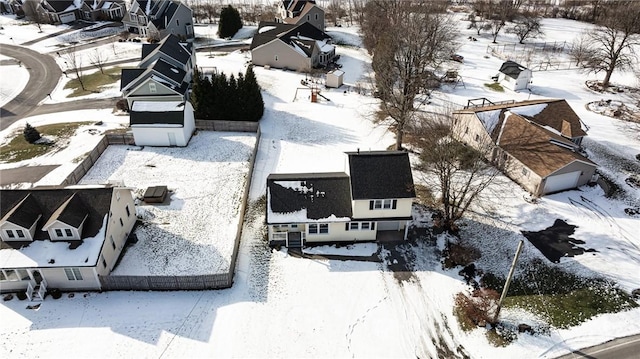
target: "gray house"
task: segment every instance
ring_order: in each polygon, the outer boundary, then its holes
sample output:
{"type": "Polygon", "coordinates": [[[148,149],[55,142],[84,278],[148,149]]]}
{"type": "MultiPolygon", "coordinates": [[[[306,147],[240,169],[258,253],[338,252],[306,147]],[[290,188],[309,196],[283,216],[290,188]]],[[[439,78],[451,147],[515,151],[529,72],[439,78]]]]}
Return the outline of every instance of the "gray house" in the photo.
{"type": "Polygon", "coordinates": [[[122,19],[124,25],[130,33],[138,34],[141,36],[159,40],[171,34],[178,36],[181,39],[191,42],[194,38],[193,22],[194,23],[192,10],[179,1],[173,0],[133,0],[129,10],[122,19]]]}
{"type": "Polygon", "coordinates": [[[278,18],[276,18],[276,22],[280,22],[288,24],[298,25],[303,23],[308,22],[323,32],[325,29],[325,14],[324,10],[316,5],[316,1],[312,0],[284,0],[278,3],[278,18]]]}
{"type": "Polygon", "coordinates": [[[312,69],[326,66],[335,59],[335,47],[331,43],[331,37],[307,22],[297,25],[279,23],[261,22],[253,39],[250,47],[253,65],[266,66],[301,71],[308,71],[312,69]]]}
{"type": "Polygon", "coordinates": [[[142,58],[137,68],[129,69],[123,69],[121,73],[121,89],[123,97],[131,110],[135,101],[163,101],[184,102],[188,100],[191,81],[195,66],[195,51],[192,44],[187,42],[181,42],[176,35],[169,35],[158,44],[144,44],[142,50],[142,58]]]}

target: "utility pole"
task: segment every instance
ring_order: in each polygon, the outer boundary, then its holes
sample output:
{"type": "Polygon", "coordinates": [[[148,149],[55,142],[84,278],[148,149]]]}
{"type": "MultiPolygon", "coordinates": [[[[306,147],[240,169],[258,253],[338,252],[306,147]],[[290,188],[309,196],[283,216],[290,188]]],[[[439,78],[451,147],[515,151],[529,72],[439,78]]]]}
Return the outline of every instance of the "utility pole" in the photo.
{"type": "Polygon", "coordinates": [[[497,321],[501,308],[504,299],[508,291],[514,272],[517,261],[521,252],[524,241],[522,238],[518,245],[515,256],[512,263],[510,270],[507,277],[506,282],[499,300],[494,318],[494,322],[497,321]]]}

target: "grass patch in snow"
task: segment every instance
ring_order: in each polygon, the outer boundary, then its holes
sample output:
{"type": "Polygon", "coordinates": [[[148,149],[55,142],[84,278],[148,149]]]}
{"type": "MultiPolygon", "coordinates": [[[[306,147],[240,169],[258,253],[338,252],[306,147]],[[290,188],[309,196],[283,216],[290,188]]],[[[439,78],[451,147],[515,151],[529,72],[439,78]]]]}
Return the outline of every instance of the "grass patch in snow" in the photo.
{"type": "Polygon", "coordinates": [[[504,88],[498,83],[485,83],[484,86],[498,92],[504,92],[504,88]]]}
{"type": "MultiPolygon", "coordinates": [[[[73,92],[67,97],[77,97],[101,92],[101,87],[107,85],[113,84],[120,79],[121,71],[121,67],[113,67],[115,68],[104,69],[104,73],[97,71],[93,73],[81,76],[84,84],[84,91],[77,78],[72,79],[65,85],[64,89],[73,89],[73,92]]],[[[75,76],[72,71],[66,71],[70,75],[75,76]]]]}
{"type": "MultiPolygon", "coordinates": [[[[31,144],[26,141],[21,131],[15,133],[15,137],[11,141],[0,148],[0,161],[10,163],[34,158],[43,155],[57,147],[55,145],[41,144],[31,144]]],[[[69,138],[74,135],[78,128],[85,125],[91,124],[91,122],[75,122],[71,123],[62,123],[38,126],[37,129],[40,133],[42,137],[53,137],[58,141],[69,138]]]]}
{"type": "MultiPolygon", "coordinates": [[[[504,307],[518,307],[532,312],[545,318],[550,325],[559,328],[566,328],[577,325],[598,314],[619,312],[639,306],[625,292],[618,288],[614,282],[603,278],[592,278],[582,277],[565,271],[557,267],[549,266],[541,261],[532,261],[522,275],[515,277],[503,304],[504,307]]],[[[489,273],[484,276],[482,281],[484,286],[498,291],[502,290],[505,280],[489,273]]]]}

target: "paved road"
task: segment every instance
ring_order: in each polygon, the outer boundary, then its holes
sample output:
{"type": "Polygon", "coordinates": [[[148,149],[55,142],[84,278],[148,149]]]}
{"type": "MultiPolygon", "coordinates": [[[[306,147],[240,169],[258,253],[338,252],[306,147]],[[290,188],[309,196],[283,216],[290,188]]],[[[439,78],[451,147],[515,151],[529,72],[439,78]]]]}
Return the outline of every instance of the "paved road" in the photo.
{"type": "Polygon", "coordinates": [[[60,165],[45,165],[43,166],[28,166],[0,170],[0,186],[6,186],[15,183],[35,183],[41,179],[51,171],[60,165]]]}
{"type": "Polygon", "coordinates": [[[62,74],[61,70],[55,61],[51,56],[41,54],[37,52],[24,47],[3,44],[0,48],[0,54],[10,57],[19,59],[24,67],[29,71],[29,79],[27,84],[21,93],[0,109],[0,131],[5,129],[18,120],[28,115],[36,109],[39,103],[49,94],[54,90],[62,74]]]}
{"type": "Polygon", "coordinates": [[[628,337],[620,338],[595,346],[575,351],[574,352],[557,358],[558,359],[582,359],[586,358],[593,359],[634,359],[639,357],[638,353],[640,353],[640,334],[628,337]]]}

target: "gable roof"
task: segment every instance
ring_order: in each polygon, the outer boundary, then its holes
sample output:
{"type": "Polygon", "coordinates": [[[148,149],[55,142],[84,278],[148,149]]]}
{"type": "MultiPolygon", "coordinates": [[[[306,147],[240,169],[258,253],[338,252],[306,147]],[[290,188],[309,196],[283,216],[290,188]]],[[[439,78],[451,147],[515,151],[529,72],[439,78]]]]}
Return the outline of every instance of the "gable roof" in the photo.
{"type": "Polygon", "coordinates": [[[348,221],[352,215],[351,200],[351,193],[348,174],[341,172],[331,173],[274,174],[269,175],[267,179],[267,223],[302,223],[312,221],[348,221]]]}
{"type": "Polygon", "coordinates": [[[283,18],[283,22],[288,23],[295,24],[303,17],[313,8],[315,7],[321,10],[320,8],[316,6],[315,1],[310,1],[294,0],[294,4],[292,5],[292,9],[288,10],[292,12],[293,17],[289,17],[287,12],[287,17],[283,18]]]}
{"type": "MultiPolygon", "coordinates": [[[[543,99],[539,100],[530,100],[518,102],[471,108],[456,111],[453,113],[475,113],[484,125],[486,119],[491,124],[496,125],[498,121],[498,116],[502,116],[507,110],[518,114],[531,121],[548,128],[568,138],[573,138],[586,136],[587,134],[582,128],[580,119],[567,102],[563,99],[543,99]]],[[[493,129],[485,127],[490,134],[493,129]]]]}
{"type": "MultiPolygon", "coordinates": [[[[31,197],[35,201],[30,205],[34,205],[39,208],[43,218],[47,220],[52,217],[57,210],[72,196],[77,197],[85,206],[88,217],[84,224],[82,237],[94,237],[99,231],[103,225],[104,216],[109,213],[113,188],[92,188],[90,189],[53,189],[9,190],[0,190],[0,218],[4,218],[13,207],[26,197],[31,197]]],[[[48,233],[42,230],[43,225],[42,221],[36,228],[34,240],[49,239],[48,233]]],[[[76,209],[69,207],[69,213],[63,215],[63,219],[71,221],[75,221],[76,215],[76,209]]]]}
{"type": "Polygon", "coordinates": [[[130,114],[130,125],[134,126],[137,125],[163,124],[178,125],[184,125],[184,114],[185,102],[169,101],[158,102],[144,101],[136,101],[133,105],[130,114]]]}
{"type": "Polygon", "coordinates": [[[8,210],[7,214],[3,212],[0,221],[1,222],[7,221],[19,226],[29,229],[35,222],[42,213],[36,200],[27,192],[23,198],[15,197],[15,202],[4,207],[4,201],[2,209],[8,210]]]}
{"type": "Polygon", "coordinates": [[[167,24],[172,20],[174,15],[179,7],[184,6],[181,2],[171,1],[168,6],[165,7],[164,11],[160,14],[156,14],[156,18],[152,22],[156,27],[158,29],[165,29],[167,24]]]}
{"type": "Polygon", "coordinates": [[[529,121],[522,116],[507,112],[497,139],[497,145],[541,177],[544,178],[575,161],[579,161],[595,167],[595,163],[571,149],[575,146],[572,142],[539,125],[529,121]]]}
{"type": "Polygon", "coordinates": [[[182,43],[178,37],[172,34],[171,34],[163,38],[158,44],[143,44],[142,51],[141,61],[150,56],[160,53],[172,58],[183,64],[187,64],[191,57],[191,44],[187,43],[182,43]]]}
{"type": "Polygon", "coordinates": [[[77,228],[78,229],[88,214],[88,210],[80,198],[74,193],[52,214],[47,222],[42,228],[48,228],[50,224],[56,221],[56,220],[77,228]]]}
{"type": "Polygon", "coordinates": [[[278,39],[294,47],[294,42],[319,41],[331,39],[329,35],[307,22],[298,25],[270,22],[260,22],[258,29],[252,40],[250,48],[251,50],[274,40],[278,39]]]}
{"type": "Polygon", "coordinates": [[[360,151],[356,152],[347,152],[350,172],[352,196],[354,200],[365,199],[378,199],[411,198],[416,197],[409,158],[407,153],[399,151],[360,151]]]}
{"type": "Polygon", "coordinates": [[[75,10],[81,6],[81,2],[77,1],[79,2],[76,4],[76,0],[49,0],[51,1],[46,1],[47,4],[58,13],[71,10],[75,10]]]}
{"type": "Polygon", "coordinates": [[[510,77],[514,79],[517,79],[521,72],[523,72],[527,68],[513,61],[510,61],[510,60],[503,63],[499,71],[510,77]]]}
{"type": "Polygon", "coordinates": [[[137,79],[140,75],[146,71],[146,69],[142,68],[135,68],[133,69],[122,69],[121,72],[121,84],[120,89],[121,91],[125,88],[132,82],[137,79]]]}
{"type": "Polygon", "coordinates": [[[174,66],[162,58],[159,58],[150,68],[177,84],[181,84],[186,76],[186,72],[182,69],[174,66]]]}

